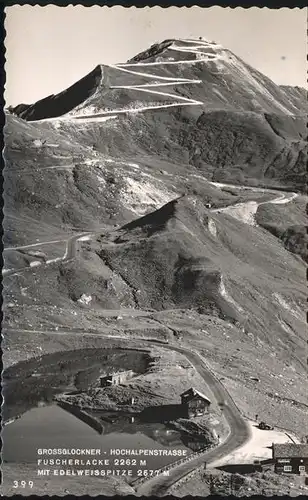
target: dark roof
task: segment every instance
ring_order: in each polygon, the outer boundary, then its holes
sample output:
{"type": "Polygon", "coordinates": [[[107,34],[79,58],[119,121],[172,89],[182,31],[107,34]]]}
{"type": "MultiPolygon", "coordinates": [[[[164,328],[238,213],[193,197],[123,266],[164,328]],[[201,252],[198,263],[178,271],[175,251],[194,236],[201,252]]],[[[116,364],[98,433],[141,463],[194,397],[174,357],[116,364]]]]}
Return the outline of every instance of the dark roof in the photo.
{"type": "Polygon", "coordinates": [[[192,387],[181,394],[181,397],[186,396],[191,396],[191,398],[198,396],[200,397],[209,403],[211,403],[211,401],[202,393],[193,387],[192,387]]]}
{"type": "Polygon", "coordinates": [[[308,444],[299,444],[291,443],[275,444],[274,442],[273,447],[273,458],[287,458],[291,457],[296,458],[308,458],[308,444]]]}

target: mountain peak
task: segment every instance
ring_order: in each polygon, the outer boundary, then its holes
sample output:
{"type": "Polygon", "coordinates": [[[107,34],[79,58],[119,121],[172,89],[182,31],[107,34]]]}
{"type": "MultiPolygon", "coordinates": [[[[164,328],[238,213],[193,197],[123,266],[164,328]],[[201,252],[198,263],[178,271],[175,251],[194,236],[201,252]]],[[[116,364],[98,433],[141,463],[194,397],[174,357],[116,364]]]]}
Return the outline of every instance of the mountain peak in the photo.
{"type": "Polygon", "coordinates": [[[204,112],[216,110],[228,110],[261,113],[273,113],[292,116],[302,114],[307,106],[305,95],[299,90],[277,85],[267,77],[247,64],[229,50],[215,42],[199,36],[199,39],[168,39],[154,44],[125,63],[100,65],[78,82],[59,94],[50,96],[30,106],[26,105],[18,106],[10,111],[29,121],[61,117],[63,119],[107,121],[111,117],[116,118],[147,111],[165,110],[176,107],[180,110],[184,105],[196,119],[204,112]]]}
{"type": "Polygon", "coordinates": [[[213,41],[207,41],[203,36],[198,39],[185,39],[179,38],[167,39],[161,42],[156,42],[148,49],[138,54],[129,60],[128,63],[130,63],[148,60],[149,62],[153,62],[153,58],[164,56],[169,56],[169,61],[172,55],[178,59],[181,54],[185,54],[188,58],[193,56],[195,59],[197,54],[206,54],[211,53],[215,50],[222,48],[222,46],[213,41]]]}

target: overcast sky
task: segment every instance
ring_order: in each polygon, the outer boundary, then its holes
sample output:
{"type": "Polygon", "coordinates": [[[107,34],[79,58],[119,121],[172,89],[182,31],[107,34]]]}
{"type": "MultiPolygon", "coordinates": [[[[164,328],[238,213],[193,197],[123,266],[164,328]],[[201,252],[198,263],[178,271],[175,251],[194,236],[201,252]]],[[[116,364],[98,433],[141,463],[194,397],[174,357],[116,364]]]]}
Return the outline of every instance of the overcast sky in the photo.
{"type": "Polygon", "coordinates": [[[197,7],[187,8],[172,7],[168,8],[155,7],[149,8],[99,7],[67,6],[69,7],[16,5],[6,8],[6,28],[7,32],[6,45],[6,73],[7,77],[5,97],[7,104],[30,103],[51,94],[63,90],[92,70],[97,64],[123,62],[156,42],[175,37],[186,38],[202,36],[220,43],[279,84],[285,84],[306,86],[306,55],[307,49],[306,26],[307,9],[272,9],[263,8],[235,9],[218,7],[204,8],[197,7]]]}

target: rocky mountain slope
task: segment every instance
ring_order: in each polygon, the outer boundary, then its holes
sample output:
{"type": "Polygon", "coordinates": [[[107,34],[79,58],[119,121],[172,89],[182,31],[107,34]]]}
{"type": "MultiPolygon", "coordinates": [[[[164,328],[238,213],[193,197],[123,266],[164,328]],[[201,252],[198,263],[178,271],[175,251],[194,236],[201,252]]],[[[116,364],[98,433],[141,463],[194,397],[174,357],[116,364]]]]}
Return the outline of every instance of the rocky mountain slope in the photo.
{"type": "Polygon", "coordinates": [[[279,414],[280,424],[288,427],[293,418],[292,393],[300,408],[298,421],[302,422],[306,400],[300,383],[306,374],[305,269],[307,236],[304,229],[306,147],[306,104],[305,90],[278,86],[225,49],[206,40],[167,40],[138,55],[127,63],[97,67],[87,76],[59,95],[51,96],[31,105],[22,104],[8,111],[5,135],[4,280],[4,328],[9,331],[4,349],[9,363],[48,351],[51,345],[66,349],[65,339],[50,342],[41,332],[66,328],[78,331],[103,331],[109,334],[169,338],[203,349],[217,371],[221,371],[238,399],[252,395],[249,378],[260,370],[260,359],[267,360],[263,367],[264,378],[258,387],[259,398],[265,409],[270,400],[272,415],[279,414]],[[230,335],[238,352],[223,363],[230,335]],[[288,359],[293,388],[285,376],[277,380],[288,359]],[[268,396],[270,384],[276,384],[277,396],[268,396]],[[281,417],[281,401],[285,402],[285,411],[281,417]]]}
{"type": "Polygon", "coordinates": [[[59,132],[70,135],[72,117],[75,121],[92,119],[92,125],[83,127],[81,139],[101,152],[114,154],[114,149],[119,153],[144,155],[159,150],[160,156],[176,162],[184,158],[210,179],[246,183],[253,181],[267,185],[289,186],[303,191],[305,184],[305,165],[307,150],[306,112],[307,108],[306,93],[304,89],[279,86],[221,46],[204,40],[167,40],[158,44],[124,64],[97,66],[91,73],[62,93],[45,98],[32,105],[23,104],[12,109],[13,113],[26,120],[45,120],[62,116],[60,121],[48,122],[49,126],[58,128],[59,132]],[[94,126],[110,117],[116,118],[116,123],[94,126]]]}

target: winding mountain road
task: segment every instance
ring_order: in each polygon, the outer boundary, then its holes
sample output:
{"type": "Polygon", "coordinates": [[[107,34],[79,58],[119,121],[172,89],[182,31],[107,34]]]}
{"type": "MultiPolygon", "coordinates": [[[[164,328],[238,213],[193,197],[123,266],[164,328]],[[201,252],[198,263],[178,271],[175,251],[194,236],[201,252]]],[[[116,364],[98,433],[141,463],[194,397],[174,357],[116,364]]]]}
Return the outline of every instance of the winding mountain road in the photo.
{"type": "MultiPolygon", "coordinates": [[[[172,94],[159,90],[153,90],[153,87],[177,86],[188,84],[201,84],[203,80],[172,77],[167,77],[139,70],[142,68],[176,65],[176,66],[187,65],[192,65],[204,62],[210,62],[221,59],[221,55],[204,52],[204,50],[212,49],[219,46],[209,42],[203,41],[193,42],[192,46],[181,47],[174,43],[168,47],[169,50],[193,54],[197,57],[193,59],[175,61],[166,59],[162,61],[148,62],[137,62],[121,63],[113,65],[109,63],[108,68],[133,75],[154,79],[154,83],[130,85],[120,85],[110,86],[110,89],[121,89],[132,90],[151,94],[153,97],[158,96],[162,96],[169,100],[174,100],[174,102],[162,104],[152,103],[148,105],[131,107],[113,110],[109,110],[97,113],[83,114],[71,114],[63,115],[75,120],[98,120],[105,117],[121,115],[131,113],[137,113],[150,110],[162,109],[181,106],[203,105],[203,102],[176,94],[172,94]]],[[[184,40],[179,40],[182,42],[188,42],[184,40]]]]}
{"type": "Polygon", "coordinates": [[[152,495],[165,495],[169,487],[186,474],[206,462],[207,466],[211,463],[223,457],[248,442],[251,436],[250,428],[238,409],[230,395],[223,385],[216,377],[208,367],[200,354],[186,347],[170,345],[164,347],[164,348],[181,353],[188,359],[202,378],[212,394],[218,403],[223,403],[223,413],[230,429],[230,433],[227,439],[217,447],[202,454],[195,459],[171,469],[168,476],[162,475],[154,476],[136,488],[138,494],[147,496],[152,495]]]}
{"type": "MultiPolygon", "coordinates": [[[[68,261],[72,259],[76,256],[77,250],[77,242],[82,239],[86,237],[90,237],[96,233],[86,232],[81,233],[72,235],[71,237],[50,241],[40,242],[33,244],[11,247],[4,248],[3,252],[9,251],[13,251],[24,250],[33,248],[37,247],[41,248],[42,246],[65,242],[66,243],[66,247],[64,255],[62,257],[58,257],[54,259],[50,259],[45,261],[37,261],[37,265],[33,266],[34,267],[42,266],[58,262],[63,262],[68,261]]],[[[31,269],[31,266],[29,266],[19,269],[3,269],[2,272],[3,277],[9,277],[7,276],[17,275],[26,270],[31,269]]]]}
{"type": "Polygon", "coordinates": [[[218,213],[225,213],[243,222],[253,226],[258,226],[255,218],[258,208],[263,205],[270,204],[275,204],[279,205],[289,203],[299,195],[293,192],[282,192],[276,191],[269,189],[237,186],[217,183],[210,182],[217,187],[229,187],[240,189],[238,190],[248,189],[251,191],[273,194],[276,196],[273,199],[261,202],[257,202],[252,200],[221,208],[213,209],[210,211],[218,213]]]}
{"type": "MultiPolygon", "coordinates": [[[[184,78],[168,77],[162,76],[147,72],[141,71],[139,69],[153,66],[184,65],[192,65],[198,63],[212,61],[213,59],[219,59],[220,55],[209,55],[198,50],[202,43],[202,48],[210,48],[210,44],[206,42],[201,42],[192,47],[188,47],[186,51],[187,52],[200,54],[201,57],[190,60],[174,61],[167,60],[149,63],[139,62],[112,64],[107,65],[111,69],[137,76],[153,79],[155,83],[145,84],[110,86],[110,89],[117,89],[136,90],[140,92],[149,93],[155,96],[162,96],[169,100],[174,100],[174,102],[162,104],[152,103],[141,107],[139,102],[138,106],[104,111],[97,113],[78,114],[70,112],[58,117],[36,120],[36,122],[41,122],[48,121],[52,123],[70,120],[74,120],[86,122],[93,121],[102,121],[122,115],[126,115],[132,113],[137,113],[150,110],[162,109],[181,106],[202,105],[205,103],[193,99],[184,97],[178,94],[172,94],[156,90],[151,90],[153,87],[176,86],[187,84],[201,84],[202,80],[184,78]]],[[[177,45],[172,45],[169,49],[177,50],[177,45]]]]}
{"type": "MultiPolygon", "coordinates": [[[[274,199],[261,202],[252,201],[252,200],[225,207],[215,209],[211,209],[211,212],[221,213],[225,213],[245,223],[256,226],[255,215],[259,206],[267,204],[285,204],[290,202],[299,195],[293,192],[284,192],[270,189],[245,186],[241,186],[214,182],[209,183],[221,188],[225,187],[234,188],[241,190],[249,190],[258,193],[267,193],[275,195],[274,199]]],[[[50,259],[45,262],[39,261],[33,267],[55,263],[68,261],[72,259],[76,256],[77,248],[77,242],[86,237],[91,238],[99,231],[91,232],[87,231],[72,235],[66,238],[13,247],[4,248],[2,252],[23,250],[64,242],[66,243],[66,248],[63,256],[54,259],[50,259]]],[[[5,277],[19,274],[24,271],[32,268],[28,266],[20,269],[3,269],[1,274],[5,277]]]]}
{"type": "Polygon", "coordinates": [[[176,466],[170,469],[168,477],[163,474],[150,478],[135,488],[137,494],[149,496],[150,495],[161,495],[165,493],[169,487],[186,474],[206,462],[207,466],[211,463],[229,454],[236,449],[248,442],[251,436],[250,428],[232,399],[229,393],[207,365],[205,360],[198,352],[183,345],[165,344],[156,340],[134,337],[129,339],[123,336],[118,336],[69,330],[47,331],[49,330],[22,330],[17,331],[24,334],[33,333],[40,333],[59,336],[72,335],[79,335],[83,337],[104,338],[112,339],[120,341],[119,347],[136,347],[136,344],[142,344],[137,346],[144,348],[144,344],[154,345],[158,344],[162,348],[177,352],[185,356],[202,378],[209,391],[218,404],[223,403],[223,413],[229,427],[230,431],[228,438],[220,445],[200,455],[188,462],[176,466]]]}

